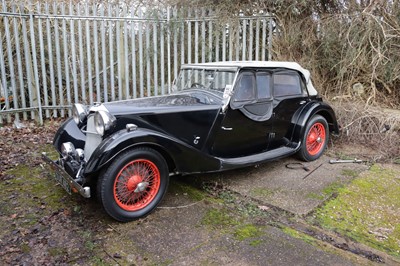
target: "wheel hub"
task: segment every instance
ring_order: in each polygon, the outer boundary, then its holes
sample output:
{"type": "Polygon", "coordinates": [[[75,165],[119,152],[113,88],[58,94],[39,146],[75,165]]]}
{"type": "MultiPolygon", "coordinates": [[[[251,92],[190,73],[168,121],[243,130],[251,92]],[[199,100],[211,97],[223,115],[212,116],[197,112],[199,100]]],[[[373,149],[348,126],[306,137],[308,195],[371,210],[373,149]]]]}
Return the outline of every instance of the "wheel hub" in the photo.
{"type": "Polygon", "coordinates": [[[127,189],[130,191],[135,190],[135,189],[142,180],[142,178],[138,175],[134,175],[130,177],[127,182],[127,189]]]}
{"type": "Polygon", "coordinates": [[[317,138],[316,134],[314,133],[316,132],[311,132],[308,139],[310,141],[308,142],[313,142],[317,140],[317,142],[319,138],[320,140],[320,137],[317,138]]]}
{"type": "Polygon", "coordinates": [[[136,193],[142,192],[149,186],[149,182],[140,182],[137,186],[135,190],[133,191],[136,193]]]}

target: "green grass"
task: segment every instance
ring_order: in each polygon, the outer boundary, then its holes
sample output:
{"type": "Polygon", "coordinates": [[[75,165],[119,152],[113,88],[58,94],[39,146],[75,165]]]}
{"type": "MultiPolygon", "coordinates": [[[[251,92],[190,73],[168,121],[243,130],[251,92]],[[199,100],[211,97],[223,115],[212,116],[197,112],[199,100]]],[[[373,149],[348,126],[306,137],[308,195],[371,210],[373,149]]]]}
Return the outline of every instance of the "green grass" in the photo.
{"type": "Polygon", "coordinates": [[[330,201],[316,212],[316,221],[323,227],[333,230],[350,237],[356,241],[366,244],[372,247],[386,252],[400,258],[400,170],[393,170],[374,165],[370,170],[354,180],[346,187],[337,188],[338,196],[330,201]]]}

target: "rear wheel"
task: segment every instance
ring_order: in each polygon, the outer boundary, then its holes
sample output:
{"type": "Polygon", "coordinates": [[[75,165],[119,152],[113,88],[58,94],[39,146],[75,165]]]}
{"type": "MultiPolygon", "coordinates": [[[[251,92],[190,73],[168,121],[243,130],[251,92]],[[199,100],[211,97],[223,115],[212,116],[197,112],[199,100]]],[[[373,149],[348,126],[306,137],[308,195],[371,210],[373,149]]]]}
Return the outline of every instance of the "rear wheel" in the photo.
{"type": "Polygon", "coordinates": [[[315,115],[308,121],[305,132],[302,139],[302,145],[300,149],[298,154],[301,159],[305,161],[312,161],[318,159],[323,153],[326,148],[329,138],[329,131],[328,124],[325,118],[319,115],[315,115]]]}
{"type": "Polygon", "coordinates": [[[145,216],[155,209],[155,208],[162,199],[166,191],[168,185],[169,179],[167,164],[162,156],[155,150],[148,148],[137,148],[137,149],[126,151],[115,158],[113,162],[100,177],[98,181],[98,196],[106,211],[110,216],[119,221],[126,222],[134,220],[145,216]]]}

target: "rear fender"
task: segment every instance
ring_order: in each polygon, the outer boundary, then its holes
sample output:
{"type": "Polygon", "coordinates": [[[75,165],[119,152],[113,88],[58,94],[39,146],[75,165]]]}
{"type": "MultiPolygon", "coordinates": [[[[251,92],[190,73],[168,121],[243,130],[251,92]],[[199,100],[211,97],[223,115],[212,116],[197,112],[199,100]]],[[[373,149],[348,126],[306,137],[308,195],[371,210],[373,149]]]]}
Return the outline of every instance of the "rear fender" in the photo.
{"type": "Polygon", "coordinates": [[[152,147],[160,152],[170,164],[175,165],[175,169],[178,173],[201,172],[213,171],[220,168],[220,161],[217,159],[201,152],[193,147],[177,139],[161,133],[148,129],[140,128],[134,131],[121,130],[105,139],[95,150],[86,165],[84,173],[86,175],[91,175],[99,171],[105,167],[117,156],[125,150],[141,146],[152,147]]]}
{"type": "Polygon", "coordinates": [[[327,121],[329,126],[329,131],[335,134],[339,134],[339,127],[336,118],[336,116],[332,108],[327,104],[323,102],[310,102],[303,108],[301,112],[298,116],[293,118],[296,122],[294,123],[293,140],[295,142],[300,142],[305,132],[307,123],[310,118],[315,115],[320,115],[324,117],[327,121]]]}

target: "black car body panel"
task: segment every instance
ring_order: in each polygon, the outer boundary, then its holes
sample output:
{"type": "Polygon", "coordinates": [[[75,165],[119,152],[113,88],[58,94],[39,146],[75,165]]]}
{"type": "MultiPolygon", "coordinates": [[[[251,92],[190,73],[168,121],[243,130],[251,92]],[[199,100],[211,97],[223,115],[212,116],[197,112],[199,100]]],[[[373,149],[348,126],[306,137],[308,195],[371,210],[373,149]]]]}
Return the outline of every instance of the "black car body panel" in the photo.
{"type": "Polygon", "coordinates": [[[184,174],[187,173],[194,173],[214,171],[220,169],[220,161],[213,157],[203,153],[198,149],[178,139],[170,137],[170,136],[153,130],[145,129],[138,129],[131,132],[125,130],[121,130],[106,139],[94,152],[91,158],[88,162],[85,169],[85,174],[89,175],[94,173],[106,166],[114,157],[125,150],[140,146],[151,147],[163,154],[167,156],[171,159],[174,167],[171,171],[184,174]]]}

